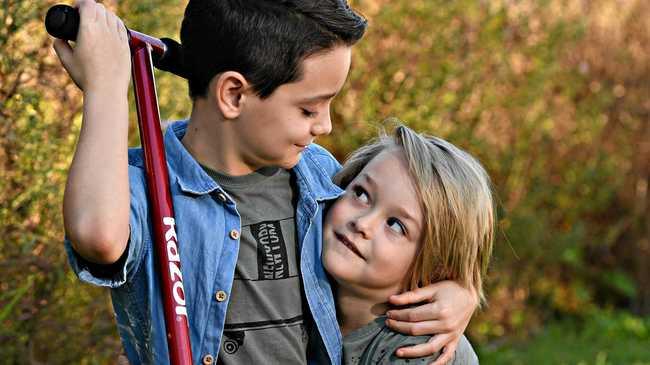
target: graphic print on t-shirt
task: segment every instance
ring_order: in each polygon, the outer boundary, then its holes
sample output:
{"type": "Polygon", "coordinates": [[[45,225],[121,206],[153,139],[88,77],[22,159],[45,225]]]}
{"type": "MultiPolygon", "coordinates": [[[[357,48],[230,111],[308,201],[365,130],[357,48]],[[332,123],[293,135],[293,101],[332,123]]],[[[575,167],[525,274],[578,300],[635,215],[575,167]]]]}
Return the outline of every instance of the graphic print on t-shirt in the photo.
{"type": "MultiPolygon", "coordinates": [[[[301,295],[299,269],[295,239],[295,222],[293,216],[277,220],[266,220],[242,225],[242,235],[231,300],[221,346],[220,360],[226,364],[254,362],[264,359],[283,359],[288,352],[305,351],[307,339],[301,307],[301,295]],[[268,345],[271,338],[274,346],[261,348],[257,345],[262,338],[268,345]]],[[[289,357],[295,359],[296,354],[289,357]]]]}
{"type": "Polygon", "coordinates": [[[289,274],[287,251],[281,227],[280,221],[267,221],[251,225],[251,232],[253,237],[257,243],[258,280],[270,280],[287,278],[289,274]]]}
{"type": "Polygon", "coordinates": [[[231,355],[237,352],[240,346],[244,343],[245,331],[230,331],[228,332],[224,332],[223,345],[223,349],[225,353],[231,355]]]}

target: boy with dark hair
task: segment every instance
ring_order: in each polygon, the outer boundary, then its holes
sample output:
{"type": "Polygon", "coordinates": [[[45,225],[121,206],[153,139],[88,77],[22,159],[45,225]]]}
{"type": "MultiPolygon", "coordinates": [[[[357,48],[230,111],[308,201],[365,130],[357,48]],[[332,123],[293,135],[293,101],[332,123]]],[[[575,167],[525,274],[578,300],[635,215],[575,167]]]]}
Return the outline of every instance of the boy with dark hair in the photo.
{"type": "MultiPolygon", "coordinates": [[[[171,193],[174,205],[193,356],[207,365],[218,359],[223,363],[306,363],[308,348],[326,352],[333,364],[341,362],[341,342],[332,293],[320,260],[323,208],[342,192],[330,178],[341,167],[327,151],[312,143],[316,137],[331,132],[329,104],[344,84],[349,69],[351,46],[363,36],[367,21],[338,0],[286,1],[237,1],[191,0],[187,6],[181,32],[193,104],[190,120],[169,125],[165,138],[171,193]]],[[[155,273],[142,150],[127,150],[129,61],[126,31],[120,19],[92,0],[78,1],[81,20],[78,41],[73,50],[66,42],[55,40],[57,54],[75,82],[84,90],[84,121],[67,182],[64,203],[66,246],[72,267],[81,280],[110,288],[120,334],[130,363],[167,363],[168,359],[158,277],[155,273]]],[[[400,331],[442,333],[431,345],[405,351],[409,357],[430,354],[446,345],[446,352],[452,352],[476,304],[476,295],[449,281],[445,287],[428,287],[393,300],[398,305],[428,299],[429,304],[394,312],[393,327],[400,331]],[[444,291],[444,300],[433,300],[444,291]]]]}
{"type": "Polygon", "coordinates": [[[351,9],[344,2],[334,1],[218,1],[210,0],[198,1],[192,0],[187,4],[180,34],[185,57],[192,74],[189,80],[190,97],[206,97],[208,85],[213,76],[225,71],[236,71],[245,76],[260,98],[267,98],[280,85],[297,81],[301,75],[300,63],[306,58],[320,52],[325,52],[337,46],[353,46],[363,35],[367,25],[366,20],[351,9]]]}

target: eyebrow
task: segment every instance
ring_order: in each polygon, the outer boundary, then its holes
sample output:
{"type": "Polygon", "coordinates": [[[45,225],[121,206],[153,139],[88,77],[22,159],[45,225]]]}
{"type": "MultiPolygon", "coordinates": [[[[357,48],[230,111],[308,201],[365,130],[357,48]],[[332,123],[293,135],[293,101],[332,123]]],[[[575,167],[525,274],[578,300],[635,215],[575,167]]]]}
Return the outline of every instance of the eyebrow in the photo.
{"type": "MultiPolygon", "coordinates": [[[[420,225],[412,215],[407,212],[401,205],[397,210],[398,214],[402,216],[407,220],[411,221],[415,227],[415,229],[420,229],[420,225]]],[[[375,179],[370,175],[366,172],[365,171],[362,175],[365,179],[369,185],[372,185],[375,189],[378,185],[375,179]]]]}
{"type": "MultiPolygon", "coordinates": [[[[420,228],[420,224],[403,208],[401,207],[397,209],[398,214],[403,216],[406,220],[411,221],[414,226],[414,229],[419,230],[420,228]]],[[[411,232],[411,234],[416,234],[416,232],[411,232]]]]}
{"type": "Polygon", "coordinates": [[[362,175],[366,180],[368,183],[374,187],[377,187],[377,184],[375,179],[370,176],[367,172],[364,172],[362,175]]]}
{"type": "Polygon", "coordinates": [[[335,93],[331,93],[318,95],[302,99],[298,102],[303,103],[309,103],[317,101],[328,100],[336,96],[337,95],[336,91],[335,93]]]}

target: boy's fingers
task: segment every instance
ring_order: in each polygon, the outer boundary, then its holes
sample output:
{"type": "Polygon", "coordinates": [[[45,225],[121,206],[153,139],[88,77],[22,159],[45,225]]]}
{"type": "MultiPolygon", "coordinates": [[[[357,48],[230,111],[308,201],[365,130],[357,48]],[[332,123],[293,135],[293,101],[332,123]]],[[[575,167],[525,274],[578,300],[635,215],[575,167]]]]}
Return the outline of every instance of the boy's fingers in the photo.
{"type": "Polygon", "coordinates": [[[387,312],[387,317],[399,321],[413,322],[438,320],[442,317],[438,302],[433,302],[414,307],[399,309],[392,309],[387,312]]]}
{"type": "Polygon", "coordinates": [[[102,3],[96,3],[96,20],[97,20],[99,24],[104,24],[109,27],[110,27],[110,16],[107,11],[105,7],[102,3]]]}
{"type": "Polygon", "coordinates": [[[117,20],[116,23],[117,30],[121,40],[123,41],[127,41],[128,39],[127,31],[125,26],[122,20],[116,17],[117,20]]]}
{"type": "Polygon", "coordinates": [[[443,335],[437,335],[433,336],[426,342],[421,344],[410,346],[402,347],[396,351],[396,355],[401,358],[414,358],[432,356],[439,352],[446,346],[449,341],[449,335],[443,335]]]}
{"type": "Polygon", "coordinates": [[[450,344],[444,347],[442,351],[443,351],[441,355],[431,364],[429,365],[443,365],[447,364],[451,362],[454,356],[457,344],[457,341],[456,344],[450,344]]]}
{"type": "Polygon", "coordinates": [[[75,5],[78,9],[80,16],[80,22],[81,22],[80,26],[87,21],[91,22],[95,20],[96,16],[95,1],[93,0],[77,0],[75,5]]]}
{"type": "Polygon", "coordinates": [[[116,32],[118,32],[115,34],[119,35],[119,32],[117,27],[117,23],[119,18],[114,14],[112,12],[108,11],[104,8],[106,20],[106,24],[108,29],[111,33],[116,32]]]}
{"type": "Polygon", "coordinates": [[[54,39],[53,44],[55,51],[63,66],[66,70],[77,87],[83,90],[83,88],[79,82],[80,78],[75,72],[73,50],[69,43],[67,41],[59,39],[54,39]]]}
{"type": "Polygon", "coordinates": [[[417,358],[422,357],[429,356],[434,353],[437,352],[430,343],[426,342],[426,343],[400,348],[396,352],[397,357],[404,358],[417,358]]]}
{"type": "Polygon", "coordinates": [[[396,295],[390,296],[389,300],[391,304],[400,306],[405,305],[417,303],[424,301],[431,301],[433,294],[428,288],[430,287],[426,287],[424,288],[417,288],[413,290],[403,293],[396,295]]]}
{"type": "Polygon", "coordinates": [[[403,334],[414,336],[424,335],[443,332],[443,331],[438,330],[441,326],[440,321],[428,321],[412,322],[396,321],[389,318],[386,322],[387,326],[395,331],[399,332],[403,334]]]}
{"type": "Polygon", "coordinates": [[[64,66],[65,68],[70,63],[72,56],[73,51],[70,45],[67,41],[61,39],[55,38],[53,42],[53,47],[58,57],[64,66]]]}

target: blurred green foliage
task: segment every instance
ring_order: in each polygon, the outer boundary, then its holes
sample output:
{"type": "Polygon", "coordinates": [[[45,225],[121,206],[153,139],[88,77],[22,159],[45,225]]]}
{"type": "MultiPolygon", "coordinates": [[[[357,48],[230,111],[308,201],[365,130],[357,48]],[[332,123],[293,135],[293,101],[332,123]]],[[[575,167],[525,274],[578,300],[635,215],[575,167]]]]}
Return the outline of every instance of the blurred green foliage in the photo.
{"type": "MultiPolygon", "coordinates": [[[[489,305],[473,321],[468,332],[485,363],[560,363],[573,364],[646,363],[650,308],[650,162],[650,3],[644,0],[625,1],[533,0],[508,1],[362,0],[352,2],[370,19],[369,32],[355,50],[349,81],[333,106],[333,135],[320,141],[341,159],[375,134],[383,119],[394,115],[416,129],[446,138],[479,157],[492,176],[499,207],[499,231],[487,287],[489,305]]],[[[80,284],[69,270],[64,252],[61,207],[65,177],[80,126],[81,94],[68,79],[54,55],[41,22],[52,1],[31,2],[7,0],[0,9],[0,282],[0,358],[7,363],[114,363],[121,350],[106,291],[80,284]]],[[[153,35],[177,37],[185,2],[164,0],[138,1],[103,2],[122,16],[130,27],[153,35]]],[[[186,118],[191,107],[183,80],[157,72],[161,114],[164,119],[186,118]]],[[[132,146],[138,141],[133,112],[132,146]]]]}
{"type": "Polygon", "coordinates": [[[532,340],[490,344],[479,348],[478,356],[483,364],[506,364],[521,365],[534,364],[547,365],[568,364],[585,365],[589,364],[602,365],[627,364],[646,365],[650,364],[647,347],[650,336],[650,319],[644,319],[624,313],[601,312],[593,313],[588,321],[578,321],[571,319],[554,322],[542,329],[533,336],[532,340]]]}

